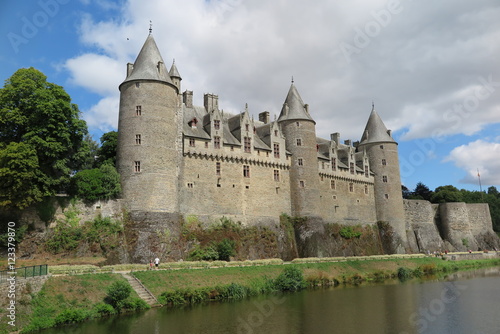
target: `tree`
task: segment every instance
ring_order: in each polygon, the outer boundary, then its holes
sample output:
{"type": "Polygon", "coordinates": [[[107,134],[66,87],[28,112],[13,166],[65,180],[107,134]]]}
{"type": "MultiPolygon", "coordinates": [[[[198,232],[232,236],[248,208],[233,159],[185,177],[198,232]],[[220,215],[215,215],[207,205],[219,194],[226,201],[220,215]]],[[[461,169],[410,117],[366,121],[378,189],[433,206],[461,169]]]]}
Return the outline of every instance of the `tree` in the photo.
{"type": "Polygon", "coordinates": [[[116,167],[116,155],[117,147],[118,135],[117,131],[110,131],[102,135],[100,139],[101,145],[97,153],[98,157],[97,158],[97,168],[103,164],[108,163],[116,167]]]}
{"type": "Polygon", "coordinates": [[[77,106],[71,102],[70,97],[61,86],[47,82],[45,74],[33,68],[17,70],[6,82],[0,93],[0,147],[2,159],[0,165],[3,175],[8,175],[9,181],[0,183],[0,205],[5,206],[16,207],[21,209],[31,204],[38,202],[44,197],[53,195],[58,191],[64,190],[68,183],[72,171],[78,170],[84,161],[88,148],[81,143],[87,132],[87,127],[85,121],[81,120],[77,106]],[[23,176],[16,170],[16,164],[23,167],[29,178],[29,182],[25,180],[20,180],[23,176]],[[20,160],[14,164],[12,156],[16,143],[21,152],[18,157],[20,160]],[[13,189],[9,188],[13,183],[19,185],[13,189]]]}
{"type": "Polygon", "coordinates": [[[499,196],[499,193],[496,187],[494,186],[490,186],[487,193],[491,195],[493,195],[497,197],[499,196]]]}
{"type": "Polygon", "coordinates": [[[427,186],[420,182],[416,184],[416,186],[411,197],[411,199],[420,199],[430,201],[433,193],[427,186]]]}
{"type": "Polygon", "coordinates": [[[404,185],[402,185],[402,195],[403,199],[409,199],[411,195],[411,191],[404,185]]]}
{"type": "Polygon", "coordinates": [[[101,199],[109,199],[118,197],[121,191],[120,178],[118,173],[115,167],[108,164],[104,164],[99,168],[83,170],[77,173],[72,177],[70,186],[68,191],[70,195],[75,196],[86,201],[92,202],[101,199]]]}

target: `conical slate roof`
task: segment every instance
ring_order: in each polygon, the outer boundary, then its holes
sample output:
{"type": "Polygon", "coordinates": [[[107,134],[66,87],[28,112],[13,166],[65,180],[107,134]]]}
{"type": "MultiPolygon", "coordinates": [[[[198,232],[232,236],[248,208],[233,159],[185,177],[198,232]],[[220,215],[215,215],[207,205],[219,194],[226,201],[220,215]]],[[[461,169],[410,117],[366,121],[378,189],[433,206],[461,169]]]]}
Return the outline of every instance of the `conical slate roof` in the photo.
{"type": "Polygon", "coordinates": [[[169,73],[167,70],[158,48],[152,35],[150,34],[147,38],[139,54],[136,59],[131,74],[123,81],[126,82],[136,80],[151,80],[160,81],[173,84],[172,83],[169,73]]]}
{"type": "Polygon", "coordinates": [[[175,60],[174,60],[169,72],[169,76],[172,78],[175,77],[181,79],[182,79],[181,75],[180,75],[178,70],[175,64],[175,60]]]}
{"type": "Polygon", "coordinates": [[[305,105],[298,91],[292,82],[279,117],[278,122],[289,120],[309,120],[315,122],[306,110],[305,105]]]}
{"type": "Polygon", "coordinates": [[[396,142],[389,134],[387,129],[382,120],[373,107],[362,137],[359,145],[362,145],[387,142],[396,143],[396,142]]]}

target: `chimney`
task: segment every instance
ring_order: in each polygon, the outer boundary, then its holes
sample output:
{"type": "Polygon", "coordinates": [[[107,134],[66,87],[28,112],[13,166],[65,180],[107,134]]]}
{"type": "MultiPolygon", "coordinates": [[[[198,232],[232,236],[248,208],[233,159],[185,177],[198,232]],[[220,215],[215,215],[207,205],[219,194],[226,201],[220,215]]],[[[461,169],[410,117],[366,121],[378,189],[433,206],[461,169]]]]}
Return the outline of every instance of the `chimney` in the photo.
{"type": "Polygon", "coordinates": [[[134,65],[131,63],[127,63],[127,76],[128,78],[131,74],[133,70],[134,65]]]}
{"type": "Polygon", "coordinates": [[[218,96],[213,94],[207,94],[204,94],[204,106],[207,112],[210,112],[216,109],[218,110],[218,96]]]}
{"type": "Polygon", "coordinates": [[[387,134],[391,137],[392,137],[392,130],[387,130],[387,134]]]}
{"type": "Polygon", "coordinates": [[[352,145],[352,141],[349,139],[350,140],[345,140],[344,143],[345,145],[350,146],[352,145]]]}
{"type": "Polygon", "coordinates": [[[270,121],[270,113],[268,111],[264,111],[264,112],[259,113],[259,121],[263,122],[264,124],[268,124],[270,121]]]}
{"type": "Polygon", "coordinates": [[[190,91],[186,90],[183,94],[183,103],[185,104],[187,108],[192,108],[193,106],[193,91],[190,91]]]}
{"type": "Polygon", "coordinates": [[[330,135],[331,138],[331,141],[333,141],[338,145],[340,142],[340,133],[337,132],[330,135]]]}
{"type": "Polygon", "coordinates": [[[309,114],[309,105],[307,104],[305,104],[304,107],[307,114],[309,114]]]}

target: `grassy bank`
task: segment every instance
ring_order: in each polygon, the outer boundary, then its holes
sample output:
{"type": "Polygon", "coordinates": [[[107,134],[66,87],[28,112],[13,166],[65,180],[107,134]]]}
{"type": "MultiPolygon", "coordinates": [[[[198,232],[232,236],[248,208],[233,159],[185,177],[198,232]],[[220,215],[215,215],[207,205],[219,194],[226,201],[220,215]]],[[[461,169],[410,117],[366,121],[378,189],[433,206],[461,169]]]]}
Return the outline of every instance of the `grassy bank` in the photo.
{"type": "MultiPolygon", "coordinates": [[[[358,260],[354,261],[281,264],[268,265],[264,264],[232,267],[222,266],[211,268],[207,266],[199,266],[195,269],[136,271],[132,273],[164,304],[171,305],[193,304],[217,300],[241,299],[250,296],[299,290],[304,288],[340,284],[351,284],[356,285],[398,277],[405,279],[411,277],[492,266],[500,266],[500,259],[448,261],[433,257],[419,258],[383,259],[367,261],[358,260]]],[[[119,281],[129,284],[121,275],[109,273],[86,274],[50,277],[37,295],[23,295],[17,300],[25,306],[17,315],[17,329],[24,327],[23,332],[69,323],[77,322],[118,312],[104,302],[109,293],[110,286],[119,281]]],[[[128,301],[124,305],[125,312],[136,308],[134,301],[138,297],[133,290],[128,301]]],[[[4,321],[0,326],[0,333],[7,333],[10,329],[4,321]]],[[[189,263],[182,266],[190,267],[189,263]]]]}
{"type": "Polygon", "coordinates": [[[128,282],[120,274],[85,274],[81,275],[50,277],[46,282],[39,293],[34,295],[27,291],[17,298],[16,327],[14,328],[2,321],[0,325],[0,333],[7,333],[13,330],[18,330],[22,329],[22,333],[29,332],[61,325],[79,322],[108,315],[137,309],[148,308],[147,304],[140,299],[135,291],[131,290],[129,296],[118,305],[111,306],[112,302],[108,295],[111,287],[118,282],[129,286],[128,282]]]}

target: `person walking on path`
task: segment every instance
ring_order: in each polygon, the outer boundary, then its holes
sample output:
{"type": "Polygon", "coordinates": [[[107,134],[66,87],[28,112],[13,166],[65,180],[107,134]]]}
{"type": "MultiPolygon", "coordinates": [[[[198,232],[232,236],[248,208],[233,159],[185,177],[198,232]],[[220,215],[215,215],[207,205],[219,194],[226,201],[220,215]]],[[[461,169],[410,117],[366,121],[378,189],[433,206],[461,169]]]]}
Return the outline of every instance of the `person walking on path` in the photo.
{"type": "Polygon", "coordinates": [[[154,261],[156,269],[160,268],[159,267],[160,260],[157,256],[154,261]]]}

